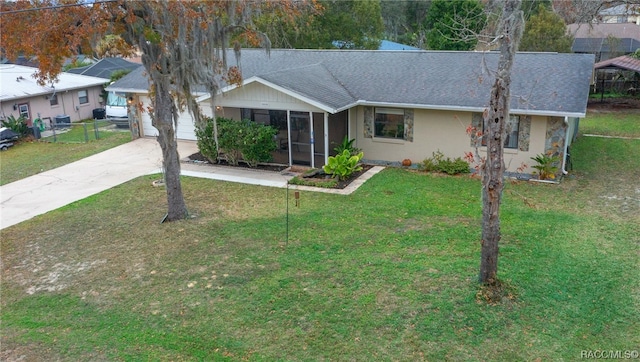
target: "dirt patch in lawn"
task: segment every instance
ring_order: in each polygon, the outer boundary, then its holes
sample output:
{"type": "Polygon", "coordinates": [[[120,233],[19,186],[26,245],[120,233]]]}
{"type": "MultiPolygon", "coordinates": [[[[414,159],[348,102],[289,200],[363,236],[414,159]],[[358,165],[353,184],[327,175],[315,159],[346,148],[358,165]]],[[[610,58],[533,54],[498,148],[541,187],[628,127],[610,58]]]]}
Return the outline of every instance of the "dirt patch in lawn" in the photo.
{"type": "Polygon", "coordinates": [[[590,112],[611,112],[640,113],[640,98],[634,98],[629,97],[625,98],[606,98],[601,101],[600,98],[594,99],[589,99],[587,109],[590,112]]]}

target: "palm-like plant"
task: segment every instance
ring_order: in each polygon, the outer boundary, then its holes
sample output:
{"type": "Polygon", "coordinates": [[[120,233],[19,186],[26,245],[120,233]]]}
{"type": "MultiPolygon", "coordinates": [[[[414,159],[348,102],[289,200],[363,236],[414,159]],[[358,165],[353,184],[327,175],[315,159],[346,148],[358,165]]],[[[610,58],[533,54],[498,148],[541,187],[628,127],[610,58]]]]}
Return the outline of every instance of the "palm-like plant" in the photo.
{"type": "Polygon", "coordinates": [[[532,166],[535,170],[536,169],[540,179],[542,180],[555,179],[557,173],[559,169],[557,164],[560,160],[560,156],[552,156],[545,154],[539,154],[534,157],[530,158],[538,163],[532,166]]]}

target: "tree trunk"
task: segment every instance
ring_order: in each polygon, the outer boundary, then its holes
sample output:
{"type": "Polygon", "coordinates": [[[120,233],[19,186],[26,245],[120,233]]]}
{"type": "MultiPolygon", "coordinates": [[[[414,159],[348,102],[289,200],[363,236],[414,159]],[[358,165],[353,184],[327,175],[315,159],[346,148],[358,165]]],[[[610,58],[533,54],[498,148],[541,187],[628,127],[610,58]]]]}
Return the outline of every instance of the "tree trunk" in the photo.
{"type": "Polygon", "coordinates": [[[497,280],[497,274],[500,233],[500,207],[504,181],[504,163],[503,154],[505,121],[509,116],[511,70],[518,44],[521,38],[523,20],[520,8],[521,0],[505,0],[501,21],[500,57],[495,82],[492,88],[489,107],[484,115],[484,135],[487,146],[487,157],[483,168],[482,181],[483,188],[482,193],[483,208],[482,218],[481,262],[479,279],[482,284],[494,284],[497,280]]]}
{"type": "Polygon", "coordinates": [[[175,129],[173,125],[174,117],[174,104],[169,92],[160,85],[156,83],[153,126],[157,128],[159,132],[157,139],[162,150],[163,158],[164,178],[167,195],[168,209],[167,215],[164,221],[172,221],[186,218],[187,214],[187,210],[181,187],[180,176],[181,169],[175,134],[175,129]]]}

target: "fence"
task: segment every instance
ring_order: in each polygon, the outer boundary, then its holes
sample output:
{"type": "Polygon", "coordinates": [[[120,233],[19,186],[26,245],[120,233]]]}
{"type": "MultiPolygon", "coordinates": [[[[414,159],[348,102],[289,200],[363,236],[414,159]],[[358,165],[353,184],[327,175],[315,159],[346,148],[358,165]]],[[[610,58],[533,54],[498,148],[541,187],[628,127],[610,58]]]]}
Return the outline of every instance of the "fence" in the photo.
{"type": "Polygon", "coordinates": [[[92,141],[110,137],[117,133],[130,132],[128,128],[122,128],[106,120],[89,120],[81,122],[57,124],[44,122],[39,124],[34,124],[34,136],[45,142],[64,143],[85,143],[92,141]]]}

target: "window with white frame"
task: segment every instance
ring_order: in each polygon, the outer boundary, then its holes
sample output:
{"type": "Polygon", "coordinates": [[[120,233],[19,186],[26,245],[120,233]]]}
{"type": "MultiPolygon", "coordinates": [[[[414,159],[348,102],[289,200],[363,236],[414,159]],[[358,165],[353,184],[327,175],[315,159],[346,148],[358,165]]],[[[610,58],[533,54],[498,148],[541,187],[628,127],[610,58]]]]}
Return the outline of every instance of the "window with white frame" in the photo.
{"type": "Polygon", "coordinates": [[[375,108],[374,129],[374,137],[397,139],[404,139],[404,110],[392,108],[375,108]]]}
{"type": "Polygon", "coordinates": [[[87,90],[79,90],[78,93],[79,103],[81,104],[85,104],[89,102],[88,98],[88,94],[87,90]]]}
{"type": "Polygon", "coordinates": [[[30,117],[29,104],[25,104],[27,103],[18,105],[18,109],[20,116],[25,118],[26,119],[30,119],[30,117]]]}
{"type": "Polygon", "coordinates": [[[53,95],[49,97],[50,104],[51,106],[55,106],[58,105],[58,99],[57,95],[53,95]]]}

